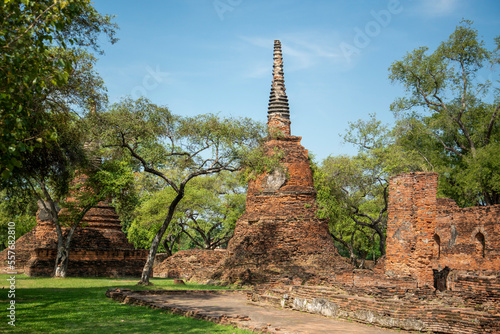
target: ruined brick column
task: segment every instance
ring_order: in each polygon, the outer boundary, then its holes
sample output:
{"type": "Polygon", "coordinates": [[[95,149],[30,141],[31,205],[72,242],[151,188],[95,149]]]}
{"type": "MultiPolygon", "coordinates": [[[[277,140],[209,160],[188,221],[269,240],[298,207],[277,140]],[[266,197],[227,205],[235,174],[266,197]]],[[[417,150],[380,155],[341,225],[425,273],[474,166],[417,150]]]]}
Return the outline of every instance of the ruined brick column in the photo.
{"type": "Polygon", "coordinates": [[[276,282],[300,283],[304,281],[316,282],[325,277],[348,267],[345,261],[339,256],[329,232],[327,222],[317,218],[316,195],[308,152],[300,143],[301,137],[290,136],[290,116],[287,96],[285,92],[281,46],[280,41],[275,41],[273,76],[268,113],[268,127],[271,135],[265,145],[269,155],[277,150],[283,152],[282,167],[270,173],[266,173],[249,182],[246,203],[246,211],[237,222],[233,237],[228,244],[228,255],[216,271],[214,278],[232,282],[239,281],[245,283],[276,282]]]}
{"type": "Polygon", "coordinates": [[[398,277],[414,277],[421,286],[433,286],[433,275],[431,261],[433,254],[433,238],[436,220],[437,201],[436,197],[437,187],[437,173],[409,173],[401,174],[391,178],[389,190],[389,213],[387,231],[387,243],[385,269],[387,275],[398,277]]]}

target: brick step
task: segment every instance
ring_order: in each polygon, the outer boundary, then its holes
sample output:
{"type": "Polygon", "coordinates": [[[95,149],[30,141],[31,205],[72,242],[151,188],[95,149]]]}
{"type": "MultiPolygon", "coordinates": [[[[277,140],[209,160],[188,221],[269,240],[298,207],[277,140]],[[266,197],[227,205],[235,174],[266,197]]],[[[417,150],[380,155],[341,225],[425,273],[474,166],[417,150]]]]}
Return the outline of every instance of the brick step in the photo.
{"type": "Polygon", "coordinates": [[[264,295],[252,295],[252,301],[259,303],[263,303],[270,304],[276,307],[281,307],[281,297],[279,297],[268,295],[262,294],[264,295]]]}

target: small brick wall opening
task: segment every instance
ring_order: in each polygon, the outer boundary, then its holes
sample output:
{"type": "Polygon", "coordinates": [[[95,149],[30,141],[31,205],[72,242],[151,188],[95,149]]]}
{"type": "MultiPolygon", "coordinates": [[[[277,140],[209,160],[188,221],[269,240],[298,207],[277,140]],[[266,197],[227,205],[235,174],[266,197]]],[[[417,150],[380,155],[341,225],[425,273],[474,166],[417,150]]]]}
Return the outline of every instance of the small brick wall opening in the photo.
{"type": "Polygon", "coordinates": [[[477,252],[480,256],[484,258],[485,256],[485,239],[484,235],[480,232],[478,232],[475,236],[475,238],[477,242],[477,247],[476,245],[477,251],[477,252]]]}
{"type": "Polygon", "coordinates": [[[434,247],[433,256],[436,258],[440,258],[441,252],[441,240],[438,234],[434,234],[434,238],[433,236],[434,242],[434,247]]]}
{"type": "Polygon", "coordinates": [[[446,267],[444,269],[440,271],[435,269],[433,269],[434,283],[434,288],[440,291],[444,291],[447,290],[447,281],[448,275],[450,271],[450,268],[446,267]]]}

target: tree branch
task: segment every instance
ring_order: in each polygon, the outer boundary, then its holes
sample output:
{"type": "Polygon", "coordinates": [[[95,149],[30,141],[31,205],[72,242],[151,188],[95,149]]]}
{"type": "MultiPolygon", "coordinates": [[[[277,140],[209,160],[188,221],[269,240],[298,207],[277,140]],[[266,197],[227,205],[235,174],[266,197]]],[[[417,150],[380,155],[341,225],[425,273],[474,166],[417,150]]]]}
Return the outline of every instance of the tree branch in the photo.
{"type": "Polygon", "coordinates": [[[488,123],[485,139],[485,145],[488,145],[490,141],[491,134],[495,123],[495,121],[498,115],[498,111],[500,110],[500,104],[498,104],[494,110],[494,111],[490,120],[489,125],[488,123]]]}

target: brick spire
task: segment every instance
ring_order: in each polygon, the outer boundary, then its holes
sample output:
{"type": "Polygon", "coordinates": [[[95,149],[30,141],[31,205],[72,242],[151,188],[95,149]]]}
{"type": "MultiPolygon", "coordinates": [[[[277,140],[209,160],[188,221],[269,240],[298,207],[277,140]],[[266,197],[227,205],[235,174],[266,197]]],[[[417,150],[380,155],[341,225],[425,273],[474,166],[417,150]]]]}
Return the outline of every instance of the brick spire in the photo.
{"type": "Polygon", "coordinates": [[[268,111],[268,127],[271,132],[276,132],[276,129],[286,135],[290,135],[290,117],[288,100],[285,87],[284,80],[283,61],[282,57],[281,44],[279,40],[274,40],[274,46],[273,79],[271,89],[268,111]]]}

